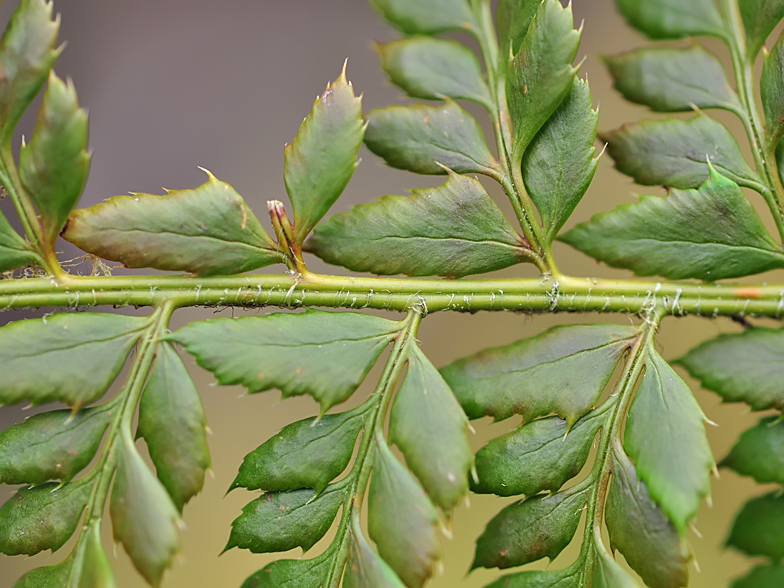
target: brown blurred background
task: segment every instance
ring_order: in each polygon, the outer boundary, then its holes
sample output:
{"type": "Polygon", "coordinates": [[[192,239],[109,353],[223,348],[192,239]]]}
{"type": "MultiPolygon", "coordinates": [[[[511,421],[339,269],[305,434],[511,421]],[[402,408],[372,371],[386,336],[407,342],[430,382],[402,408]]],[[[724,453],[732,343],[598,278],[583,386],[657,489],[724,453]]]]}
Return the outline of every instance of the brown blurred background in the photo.
{"type": "MultiPolygon", "coordinates": [[[[133,0],[59,0],[54,9],[62,14],[61,38],[69,43],[55,69],[60,76],[71,76],[91,121],[90,145],[95,155],[82,206],[128,191],[160,193],[163,188],[194,188],[206,179],[196,166],[208,168],[219,178],[232,184],[263,219],[266,199],[286,199],[282,177],[283,145],[292,139],[316,96],[338,73],[348,57],[348,74],[368,109],[405,101],[380,70],[371,41],[387,41],[397,36],[363,0],[299,0],[279,3],[271,0],[133,0]]],[[[215,478],[208,477],[202,494],[185,508],[184,552],[164,580],[164,586],[233,587],[274,558],[234,549],[218,557],[227,539],[230,523],[255,495],[240,490],[223,497],[243,457],[286,423],[315,414],[317,407],[308,397],[278,402],[274,392],[241,398],[242,389],[210,387],[212,376],[194,366],[193,373],[205,405],[212,434],[210,440],[215,478]]],[[[484,348],[534,335],[555,324],[597,321],[627,322],[634,317],[562,316],[528,317],[516,314],[485,313],[469,316],[443,313],[426,319],[420,332],[423,348],[437,366],[484,348]]],[[[595,103],[601,104],[600,129],[607,130],[647,115],[645,109],[626,104],[614,92],[598,57],[634,48],[645,42],[617,16],[612,0],[574,0],[575,22],[586,21],[579,57],[587,56],[580,75],[590,78],[595,103]]],[[[701,571],[693,573],[691,587],[702,588],[722,586],[749,567],[746,559],[721,547],[734,514],[745,499],[764,490],[724,470],[714,483],[712,508],[704,507],[695,525],[702,535],[689,534],[701,571]]],[[[444,540],[444,571],[429,584],[434,588],[483,586],[500,573],[482,570],[465,577],[473,554],[473,543],[488,519],[510,500],[471,495],[470,508],[460,508],[453,520],[454,540],[444,540]]],[[[380,196],[438,184],[441,178],[420,177],[387,168],[363,148],[363,161],[333,213],[380,196]]],[[[687,379],[709,418],[720,425],[708,431],[716,457],[721,459],[742,430],[758,419],[741,405],[720,405],[718,398],[687,379]]],[[[612,169],[610,158],[604,157],[594,183],[568,226],[615,205],[633,201],[634,185],[612,169]]],[[[659,344],[665,358],[676,358],[702,339],[739,329],[728,320],[687,319],[664,322],[659,344]]],[[[0,588],[10,588],[25,570],[61,561],[71,543],[54,555],[42,554],[30,559],[0,556],[0,588]]],[[[622,276],[561,245],[556,250],[562,270],[575,275],[622,276]]],[[[120,546],[113,558],[120,588],[145,586],[120,546]]],[[[476,422],[475,449],[518,423],[509,421],[489,427],[489,421],[476,422]]],[[[0,426],[4,428],[30,414],[17,407],[0,407],[0,426]]],[[[194,319],[213,317],[213,310],[194,309],[176,314],[173,328],[194,319]]],[[[571,562],[576,550],[574,543],[552,566],[561,568],[571,562]]],[[[0,23],[5,23],[16,3],[8,0],[0,8],[0,23]]],[[[534,275],[531,269],[517,267],[502,275],[534,275]]],[[[35,107],[21,125],[29,137],[35,107]]],[[[28,315],[0,313],[0,324],[28,315]]],[[[783,282],[782,273],[763,276],[762,280],[783,282]]],[[[10,497],[13,489],[0,487],[0,502],[10,497]]],[[[65,259],[79,254],[63,244],[65,259]]],[[[313,261],[315,271],[335,271],[313,261]]],[[[717,43],[708,46],[726,58],[717,43]]],[[[736,133],[740,127],[721,115],[736,133]]],[[[104,535],[110,544],[108,519],[104,535]]]]}

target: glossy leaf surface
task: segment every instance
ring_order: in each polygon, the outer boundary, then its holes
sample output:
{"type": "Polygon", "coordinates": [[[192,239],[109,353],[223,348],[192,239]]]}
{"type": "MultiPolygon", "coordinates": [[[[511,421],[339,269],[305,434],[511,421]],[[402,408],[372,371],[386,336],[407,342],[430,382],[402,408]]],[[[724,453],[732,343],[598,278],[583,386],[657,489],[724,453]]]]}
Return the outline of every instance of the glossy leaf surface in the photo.
{"type": "Polygon", "coordinates": [[[478,181],[469,177],[450,173],[449,179],[441,187],[414,191],[411,196],[385,196],[375,203],[361,204],[346,212],[335,215],[317,228],[306,248],[329,263],[341,265],[355,271],[366,271],[382,275],[403,274],[419,276],[435,275],[457,277],[497,270],[529,259],[533,254],[521,237],[517,234],[478,181]]]}
{"type": "MultiPolygon", "coordinates": [[[[774,47],[770,54],[764,53],[763,68],[760,84],[760,95],[766,122],[765,128],[766,140],[769,145],[777,145],[784,134],[784,37],[781,37],[774,47]]],[[[781,1],[782,15],[784,15],[784,2],[781,1]]]]}
{"type": "Polygon", "coordinates": [[[76,577],[72,578],[73,585],[77,588],[115,588],[116,584],[112,568],[101,543],[101,520],[91,522],[83,532],[87,534],[85,541],[84,549],[77,556],[77,561],[73,564],[78,570],[76,577]]]}
{"type": "Polygon", "coordinates": [[[344,574],[343,588],[404,588],[404,585],[389,565],[374,551],[365,538],[359,525],[354,523],[351,530],[351,539],[350,552],[344,574]]]}
{"type": "Polygon", "coordinates": [[[691,119],[685,120],[670,118],[648,121],[626,126],[601,136],[608,144],[607,149],[618,170],[634,179],[636,183],[644,185],[661,185],[680,189],[697,188],[711,176],[708,162],[724,176],[740,185],[760,190],[762,185],[758,176],[748,165],[743,157],[737,142],[724,125],[706,115],[701,114],[691,119]]]}
{"type": "Polygon", "coordinates": [[[455,507],[468,492],[468,476],[473,460],[467,437],[468,421],[447,383],[418,347],[414,347],[409,359],[408,372],[398,392],[391,410],[389,429],[389,440],[398,446],[405,457],[407,464],[421,482],[430,497],[436,505],[447,511],[455,507]]]}
{"type": "Polygon", "coordinates": [[[74,534],[92,489],[91,482],[77,481],[58,487],[57,483],[47,483],[32,487],[23,487],[0,508],[0,553],[8,555],[33,555],[45,550],[57,551],[74,534]]]}
{"type": "Polygon", "coordinates": [[[0,484],[39,484],[51,480],[69,481],[90,463],[96,452],[114,411],[105,407],[86,408],[75,415],[69,410],[61,410],[42,413],[29,418],[0,432],[0,484]]]}
{"type": "Polygon", "coordinates": [[[310,418],[287,425],[278,433],[245,457],[231,488],[243,487],[250,490],[277,491],[311,488],[318,494],[345,469],[349,462],[360,430],[364,423],[364,414],[350,412],[322,416],[320,419],[310,418]]]}
{"type": "Polygon", "coordinates": [[[73,556],[69,557],[55,565],[36,568],[23,575],[13,586],[13,588],[60,588],[67,585],[73,563],[73,556]]]}
{"type": "Polygon", "coordinates": [[[525,36],[542,0],[500,0],[497,7],[496,20],[501,61],[506,62],[509,56],[517,54],[525,36]]]}
{"type": "Polygon", "coordinates": [[[181,524],[178,511],[164,487],[146,465],[130,439],[122,438],[120,442],[120,455],[110,500],[110,511],[114,540],[122,544],[136,568],[149,583],[156,587],[160,585],[163,572],[170,566],[175,555],[180,549],[179,528],[181,524]]]}
{"type": "Polygon", "coordinates": [[[784,565],[774,564],[769,565],[759,565],[752,569],[750,573],[743,577],[736,580],[731,584],[731,588],[767,588],[784,584],[784,565]]]}
{"type": "Polygon", "coordinates": [[[147,194],[116,196],[96,205],[72,212],[62,234],[63,238],[85,251],[108,260],[119,262],[130,268],[153,268],[163,270],[184,271],[199,275],[231,274],[245,272],[282,261],[282,255],[274,250],[274,245],[253,213],[232,187],[210,175],[208,182],[193,190],[172,191],[162,196],[147,194]]]}
{"type": "Polygon", "coordinates": [[[784,384],[780,375],[784,372],[784,329],[755,328],[738,334],[723,334],[698,346],[676,362],[688,370],[691,376],[701,381],[702,386],[717,393],[727,402],[744,402],[756,410],[784,407],[784,384]]]}
{"type": "Polygon", "coordinates": [[[200,398],[185,366],[173,346],[168,343],[162,343],[158,346],[155,366],[146,385],[140,402],[138,430],[137,435],[145,439],[159,478],[165,487],[179,511],[195,495],[199,493],[203,485],[205,471],[210,467],[211,463],[206,437],[206,420],[200,398]]]}
{"type": "Polygon", "coordinates": [[[629,24],[652,39],[676,39],[688,36],[696,36],[707,35],[720,37],[724,35],[722,20],[716,4],[711,0],[690,0],[686,2],[679,0],[616,0],[619,10],[629,24]]]}
{"type": "Polygon", "coordinates": [[[572,425],[595,405],[604,387],[609,380],[622,354],[636,336],[636,331],[629,327],[609,325],[555,327],[536,337],[522,340],[507,346],[490,349],[457,361],[441,369],[441,373],[455,394],[469,418],[474,419],[489,415],[501,421],[515,414],[521,414],[525,422],[554,412],[572,425]]]}
{"type": "Polygon", "coordinates": [[[746,32],[747,55],[752,59],[756,56],[770,34],[775,28],[784,15],[784,2],[780,0],[739,0],[738,5],[740,13],[746,32]]]}
{"type": "Polygon", "coordinates": [[[224,551],[236,547],[249,550],[254,553],[285,551],[301,546],[305,553],[327,533],[345,497],[345,490],[338,488],[328,488],[316,498],[313,489],[306,489],[287,492],[268,493],[251,502],[243,508],[243,512],[232,524],[231,534],[224,551]]]}
{"type": "Polygon", "coordinates": [[[695,106],[701,109],[719,108],[737,112],[742,108],[735,92],[729,85],[723,65],[715,56],[695,43],[688,48],[657,47],[641,49],[606,58],[605,62],[614,80],[614,87],[629,101],[647,106],[655,112],[691,112],[695,106]]]}
{"type": "Polygon", "coordinates": [[[284,397],[309,394],[320,403],[323,412],[333,405],[344,401],[353,393],[401,325],[395,322],[359,313],[309,310],[301,314],[276,313],[263,317],[245,317],[238,319],[221,319],[192,323],[169,337],[184,345],[202,367],[214,373],[220,385],[241,384],[252,393],[279,387],[284,397]]]}
{"type": "Polygon", "coordinates": [[[583,223],[558,238],[584,253],[613,267],[626,268],[641,276],[656,275],[671,279],[695,278],[710,281],[743,276],[784,267],[784,253],[768,234],[755,210],[735,183],[713,171],[710,178],[697,190],[673,190],[665,197],[641,196],[638,203],[618,206],[614,210],[596,215],[587,223],[583,223]]]}
{"type": "Polygon", "coordinates": [[[59,19],[52,20],[53,3],[42,0],[23,0],[13,14],[0,41],[0,137],[4,143],[8,143],[18,120],[33,100],[45,82],[49,71],[61,51],[55,48],[59,27],[59,19]]]}
{"type": "Polygon", "coordinates": [[[706,436],[703,423],[706,419],[688,387],[651,345],[647,350],[646,370],[629,410],[625,433],[624,448],[636,466],[638,476],[647,486],[651,496],[682,534],[690,521],[696,516],[701,500],[710,492],[709,473],[715,465],[706,436]]]}
{"type": "Polygon", "coordinates": [[[540,130],[527,150],[522,163],[523,176],[527,190],[540,214],[548,236],[552,238],[567,220],[585,193],[594,175],[599,159],[594,157],[596,133],[598,121],[598,111],[593,109],[590,90],[587,81],[576,79],[563,101],[540,130]]]}
{"type": "Polygon", "coordinates": [[[58,313],[46,319],[31,319],[16,321],[0,328],[0,381],[4,382],[0,390],[0,404],[12,404],[28,400],[34,405],[57,400],[76,407],[96,400],[101,397],[119,372],[128,354],[149,322],[147,318],[95,313],[58,313]],[[40,369],[43,364],[48,369],[40,369]]]}
{"type": "Polygon", "coordinates": [[[591,588],[640,588],[639,584],[609,555],[601,542],[601,537],[595,537],[594,541],[595,547],[591,588]]]}
{"type": "Polygon", "coordinates": [[[240,588],[322,588],[326,577],[333,562],[333,555],[330,551],[312,559],[288,560],[279,560],[271,563],[246,579],[240,588]]]}
{"type": "Polygon", "coordinates": [[[9,271],[22,266],[37,264],[39,260],[38,256],[34,253],[31,247],[12,227],[2,212],[0,212],[0,272],[9,271]]]}
{"type": "Polygon", "coordinates": [[[784,422],[777,422],[777,417],[768,417],[761,420],[759,424],[744,431],[729,453],[720,464],[731,469],[739,474],[753,477],[757,483],[776,483],[784,485],[784,422]]]}
{"type": "Polygon", "coordinates": [[[383,439],[377,438],[375,465],[370,484],[368,503],[368,527],[370,536],[376,544],[380,555],[409,588],[421,588],[433,572],[436,560],[441,557],[436,532],[439,519],[437,512],[422,488],[413,477],[392,454],[383,439]]]}
{"type": "Polygon", "coordinates": [[[780,142],[775,151],[775,159],[778,170],[779,179],[784,185],[784,143],[780,142]]]}
{"type": "Polygon", "coordinates": [[[749,500],[737,515],[726,544],[750,556],[765,556],[777,562],[784,558],[784,498],[778,490],[768,494],[749,500]]]}
{"type": "Polygon", "coordinates": [[[611,485],[607,497],[605,518],[613,550],[619,550],[629,564],[643,579],[649,588],[677,588],[688,586],[689,576],[688,566],[691,559],[689,547],[676,529],[650,497],[645,483],[639,481],[635,468],[618,444],[613,447],[613,472],[611,485]]]}
{"type": "Polygon", "coordinates": [[[498,164],[488,150],[483,132],[475,118],[451,99],[438,106],[421,105],[405,106],[393,106],[374,110],[367,114],[368,124],[365,136],[365,143],[372,152],[383,158],[389,166],[424,174],[447,174],[443,166],[459,173],[480,173],[493,176],[500,173],[498,164]]]}
{"type": "Polygon", "coordinates": [[[455,99],[465,99],[484,105],[487,109],[492,109],[492,100],[476,55],[464,45],[455,41],[424,37],[410,37],[377,46],[382,60],[382,66],[392,82],[414,98],[441,100],[444,96],[455,99]]]}
{"type": "Polygon", "coordinates": [[[296,240],[301,243],[309,232],[338,198],[349,181],[357,165],[357,152],[362,142],[364,131],[361,108],[361,98],[355,96],[351,83],[347,81],[344,70],[336,81],[328,85],[324,93],[315,101],[311,113],[303,122],[293,143],[285,148],[284,181],[294,209],[294,228],[296,240]]]}
{"type": "Polygon", "coordinates": [[[471,490],[477,493],[491,493],[501,496],[525,495],[532,496],[546,490],[557,492],[564,483],[578,474],[586,462],[598,430],[606,423],[607,411],[595,410],[584,416],[568,431],[566,421],[556,417],[537,419],[491,441],[476,453],[476,468],[479,482],[472,484],[471,490]]]}
{"type": "Polygon", "coordinates": [[[31,142],[21,148],[19,158],[19,171],[21,180],[39,212],[48,246],[52,247],[69,214],[80,198],[86,182],[90,164],[90,156],[87,152],[87,114],[79,105],[74,87],[51,73],[38,116],[31,142]]]}
{"type": "Polygon", "coordinates": [[[527,571],[503,576],[494,582],[484,588],[580,588],[582,569],[578,567],[572,567],[565,570],[553,571],[527,571]]]}
{"type": "Polygon", "coordinates": [[[490,568],[497,567],[502,569],[526,564],[548,556],[551,561],[570,543],[579,524],[583,508],[588,498],[588,491],[567,491],[551,495],[538,495],[515,503],[505,508],[489,522],[484,532],[477,540],[476,553],[472,569],[480,567],[490,568]]]}
{"type": "Polygon", "coordinates": [[[526,149],[542,126],[553,113],[569,91],[577,70],[571,64],[575,57],[580,41],[580,33],[573,29],[573,19],[571,4],[565,9],[558,0],[544,0],[540,5],[523,40],[519,51],[509,64],[507,78],[507,99],[514,137],[513,161],[520,162],[526,149]]]}
{"type": "Polygon", "coordinates": [[[474,26],[472,13],[467,0],[371,0],[371,2],[388,22],[406,34],[433,34],[451,30],[470,29],[474,26]]]}

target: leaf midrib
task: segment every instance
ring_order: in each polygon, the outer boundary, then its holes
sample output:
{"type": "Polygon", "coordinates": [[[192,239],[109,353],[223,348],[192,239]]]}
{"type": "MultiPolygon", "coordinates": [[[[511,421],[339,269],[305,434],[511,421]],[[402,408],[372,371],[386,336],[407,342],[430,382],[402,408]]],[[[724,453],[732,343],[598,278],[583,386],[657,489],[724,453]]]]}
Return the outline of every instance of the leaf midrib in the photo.
{"type": "Polygon", "coordinates": [[[5,362],[20,359],[28,359],[54,353],[65,352],[76,349],[83,346],[106,342],[124,338],[131,338],[130,336],[145,330],[146,326],[139,329],[130,330],[119,335],[115,335],[110,337],[93,339],[88,341],[84,341],[76,343],[63,347],[42,351],[37,351],[31,354],[22,354],[14,355],[7,359],[3,358],[5,362]]]}
{"type": "Polygon", "coordinates": [[[610,342],[594,347],[581,349],[573,353],[559,357],[555,359],[543,361],[520,369],[513,369],[501,371],[501,373],[493,376],[479,376],[474,379],[481,380],[491,380],[505,375],[522,373],[541,366],[548,365],[580,355],[580,354],[600,350],[610,346],[619,345],[623,342],[629,341],[635,338],[634,336],[631,337],[610,342]]]}
{"type": "MultiPolygon", "coordinates": [[[[761,252],[779,258],[784,262],[784,252],[774,249],[768,249],[760,247],[748,245],[736,245],[723,243],[691,241],[680,239],[665,240],[649,237],[625,239],[621,237],[611,238],[607,240],[621,241],[625,243],[653,243],[677,245],[685,249],[683,246],[691,245],[704,246],[709,246],[721,248],[741,250],[751,252],[761,252]]],[[[617,247],[616,251],[621,251],[617,247]]],[[[622,253],[620,257],[624,257],[622,253]]]]}
{"type": "MultiPolygon", "coordinates": [[[[271,253],[277,253],[273,249],[243,241],[232,239],[223,238],[215,235],[201,234],[195,235],[167,230],[155,231],[135,228],[133,229],[124,229],[116,227],[99,227],[97,230],[103,233],[109,232],[130,233],[138,233],[156,235],[172,235],[184,238],[215,240],[224,243],[233,244],[253,249],[267,251],[271,253]]],[[[255,232],[250,234],[255,236],[255,232]]]]}

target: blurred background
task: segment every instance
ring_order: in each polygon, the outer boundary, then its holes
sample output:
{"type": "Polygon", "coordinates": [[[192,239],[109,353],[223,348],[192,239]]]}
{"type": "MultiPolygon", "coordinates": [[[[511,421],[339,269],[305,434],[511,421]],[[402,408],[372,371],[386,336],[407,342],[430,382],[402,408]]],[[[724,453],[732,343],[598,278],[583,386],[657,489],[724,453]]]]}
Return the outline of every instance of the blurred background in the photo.
{"type": "MultiPolygon", "coordinates": [[[[62,15],[61,36],[68,44],[55,69],[61,77],[70,76],[90,117],[90,147],[95,153],[82,207],[118,194],[196,187],[206,179],[200,165],[234,186],[263,220],[267,199],[286,199],[282,175],[283,145],[292,140],[317,95],[338,75],[348,57],[348,77],[363,97],[365,110],[406,101],[380,70],[372,43],[397,37],[364,0],[298,0],[284,3],[270,0],[134,0],[55,0],[55,10],[62,15]]],[[[212,387],[213,378],[187,358],[208,414],[214,477],[207,477],[203,492],[186,507],[182,554],[164,580],[164,586],[232,587],[275,558],[234,549],[218,557],[228,538],[230,523],[256,494],[238,490],[224,497],[243,457],[285,424],[317,413],[317,405],[307,397],[279,402],[275,392],[242,397],[242,388],[212,387]]],[[[419,333],[423,348],[437,367],[475,351],[532,336],[556,324],[599,321],[627,323],[635,317],[586,315],[540,316],[493,313],[465,315],[441,313],[427,318],[419,333]]],[[[645,109],[623,102],[613,89],[599,57],[632,49],[646,42],[620,19],[611,0],[573,0],[576,22],[585,24],[579,59],[586,57],[580,75],[589,77],[595,104],[600,104],[600,131],[651,115],[645,109]]],[[[690,538],[701,572],[693,570],[691,586],[701,588],[723,586],[750,566],[746,559],[722,546],[734,514],[747,498],[767,490],[724,470],[714,482],[711,508],[704,505],[690,538]]],[[[481,570],[465,576],[473,555],[473,543],[490,518],[511,500],[473,495],[452,519],[454,540],[444,540],[443,570],[429,585],[435,588],[483,586],[500,575],[497,571],[481,570]]],[[[418,176],[387,168],[363,147],[361,164],[333,213],[387,194],[405,194],[409,189],[438,185],[444,179],[418,176]]],[[[720,426],[707,430],[717,459],[724,456],[740,432],[759,418],[740,405],[721,405],[718,398],[687,379],[708,417],[720,426]]],[[[618,204],[632,202],[638,188],[612,168],[611,160],[604,156],[594,182],[567,227],[618,204]]],[[[701,340],[740,328],[728,320],[685,319],[664,321],[658,344],[666,359],[678,357],[701,340]]],[[[0,588],[10,588],[22,573],[32,568],[59,562],[70,550],[71,541],[57,553],[28,558],[0,556],[0,588]]],[[[556,252],[561,270],[573,275],[624,276],[558,244],[556,252]]],[[[120,588],[145,586],[119,546],[112,558],[120,588]]],[[[471,438],[475,448],[519,424],[510,420],[493,426],[485,420],[473,423],[478,433],[471,438]]],[[[0,408],[0,427],[6,427],[43,408],[23,411],[17,406],[0,408]]],[[[194,319],[216,316],[213,309],[192,309],[175,314],[173,329],[194,319]]],[[[552,565],[555,570],[572,562],[580,536],[552,565]]],[[[4,26],[17,2],[7,0],[0,8],[0,23],[4,26]]],[[[21,123],[22,133],[31,134],[37,103],[21,123]]],[[[500,274],[534,276],[533,268],[517,266],[500,274]]],[[[0,314],[0,324],[32,314],[8,312],[0,314]]],[[[314,271],[340,272],[315,260],[307,260],[314,271]]],[[[728,117],[717,116],[741,137],[741,127],[728,117]]],[[[0,503],[10,497],[14,488],[0,487],[0,503]]],[[[783,282],[781,272],[754,279],[783,282]]],[[[80,254],[63,243],[65,260],[80,254]]],[[[727,61],[720,45],[708,42],[708,47],[727,61]]],[[[503,207],[500,190],[484,182],[503,207]]],[[[367,382],[356,395],[357,400],[373,388],[367,382]]],[[[109,520],[103,528],[107,545],[111,543],[109,520]]],[[[315,554],[326,545],[324,540],[312,549],[315,554]]],[[[471,111],[487,124],[478,108],[471,111]]],[[[218,314],[231,317],[231,309],[218,314]]]]}

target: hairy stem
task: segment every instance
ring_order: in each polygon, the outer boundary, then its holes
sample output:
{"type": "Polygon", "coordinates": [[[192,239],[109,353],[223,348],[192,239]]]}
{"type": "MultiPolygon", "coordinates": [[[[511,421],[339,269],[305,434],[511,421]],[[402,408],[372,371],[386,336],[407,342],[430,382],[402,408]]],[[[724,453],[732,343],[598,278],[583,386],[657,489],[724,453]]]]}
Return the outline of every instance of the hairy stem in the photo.
{"type": "MultiPolygon", "coordinates": [[[[638,381],[643,369],[648,347],[658,327],[659,315],[653,314],[631,348],[621,377],[613,393],[615,399],[608,427],[603,427],[597,453],[596,461],[590,478],[595,481],[593,491],[588,503],[582,550],[584,557],[588,555],[588,550],[595,549],[594,542],[601,541],[601,533],[605,504],[613,467],[612,446],[613,440],[620,440],[621,429],[626,417],[638,381]]],[[[588,556],[582,574],[582,585],[590,585],[593,572],[593,560],[588,556]]]]}
{"type": "Polygon", "coordinates": [[[324,585],[329,588],[338,588],[349,551],[350,534],[349,529],[352,519],[359,516],[372,467],[375,447],[374,442],[377,435],[382,435],[385,418],[398,379],[407,360],[411,342],[415,337],[422,317],[420,313],[410,310],[405,326],[398,334],[373,396],[376,407],[368,413],[364,426],[358,453],[350,474],[354,479],[343,506],[338,532],[333,544],[338,546],[338,552],[324,585]]]}
{"type": "Polygon", "coordinates": [[[467,312],[505,310],[527,312],[565,312],[639,313],[656,309],[674,316],[762,316],[776,318],[784,317],[784,284],[758,285],[721,284],[640,280],[605,280],[571,277],[520,279],[465,279],[455,280],[345,277],[309,274],[303,275],[250,275],[202,278],[181,276],[71,277],[63,281],[42,278],[13,280],[0,280],[0,309],[59,307],[128,306],[156,306],[167,300],[178,307],[195,306],[255,307],[274,306],[293,308],[306,307],[369,308],[404,312],[414,308],[426,313],[447,310],[467,312]]]}
{"type": "Polygon", "coordinates": [[[555,270],[554,261],[543,248],[543,236],[533,206],[523,183],[520,162],[516,162],[512,156],[510,147],[513,139],[511,124],[506,98],[506,73],[499,68],[499,49],[489,0],[481,0],[475,4],[475,11],[480,27],[478,38],[490,88],[494,103],[491,113],[493,121],[498,154],[504,173],[495,178],[501,185],[510,200],[524,235],[536,255],[536,264],[545,273],[555,270]]]}
{"type": "Polygon", "coordinates": [[[729,34],[726,39],[730,50],[737,89],[744,111],[740,117],[744,125],[750,144],[756,168],[765,185],[762,194],[766,201],[776,224],[781,240],[784,241],[784,192],[775,161],[775,145],[768,145],[764,133],[764,128],[757,104],[754,86],[754,61],[746,52],[745,37],[736,0],[722,0],[722,7],[729,34]]]}
{"type": "Polygon", "coordinates": [[[44,251],[43,233],[34,208],[22,185],[10,147],[8,145],[0,147],[0,179],[13,204],[27,239],[40,258],[41,265],[48,274],[61,277],[64,273],[54,253],[44,251]]]}
{"type": "MultiPolygon", "coordinates": [[[[163,302],[151,317],[151,325],[139,344],[138,351],[123,389],[112,402],[118,402],[119,409],[110,425],[102,456],[93,471],[97,473],[98,479],[94,485],[85,510],[85,514],[77,548],[79,550],[87,536],[90,525],[100,523],[111,483],[116,468],[119,448],[120,435],[127,435],[133,438],[131,433],[132,419],[154,360],[159,339],[165,332],[172,314],[176,307],[172,302],[163,302]]],[[[78,570],[74,566],[66,588],[77,588],[78,570]]]]}

